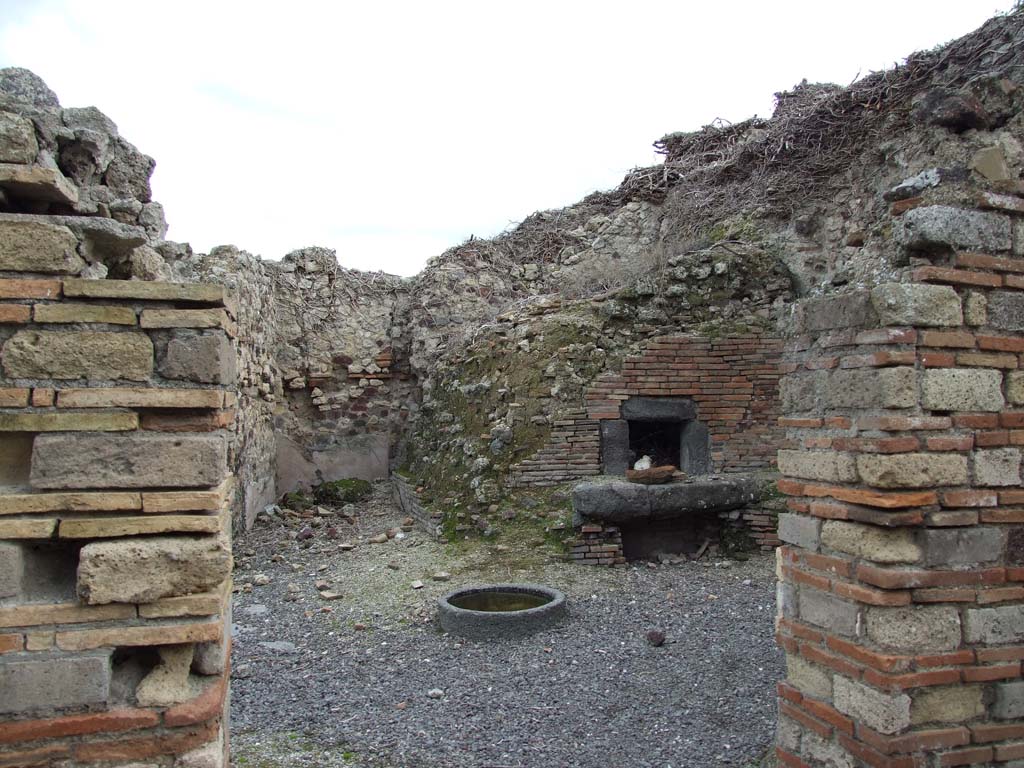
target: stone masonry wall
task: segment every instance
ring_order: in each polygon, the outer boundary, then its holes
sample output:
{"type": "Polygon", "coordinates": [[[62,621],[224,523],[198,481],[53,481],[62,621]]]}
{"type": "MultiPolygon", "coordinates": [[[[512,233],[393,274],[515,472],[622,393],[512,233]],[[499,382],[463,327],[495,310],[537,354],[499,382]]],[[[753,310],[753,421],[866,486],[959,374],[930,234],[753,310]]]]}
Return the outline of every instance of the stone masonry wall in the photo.
{"type": "Polygon", "coordinates": [[[1021,487],[1021,446],[1024,442],[1024,393],[1020,371],[1024,349],[1024,201],[1019,183],[1010,195],[987,193],[975,197],[976,205],[927,205],[919,200],[893,208],[893,247],[907,256],[906,281],[801,302],[788,358],[792,371],[782,382],[783,419],[793,447],[779,451],[780,490],[789,496],[787,513],[780,517],[778,641],[787,653],[788,677],[779,687],[778,759],[784,766],[870,766],[881,768],[1017,764],[1024,756],[1024,497],[1021,487]]]}
{"type": "Polygon", "coordinates": [[[224,765],[231,509],[233,482],[228,469],[229,429],[235,414],[233,327],[221,286],[75,278],[76,239],[67,229],[35,216],[6,223],[0,251],[0,454],[0,765],[124,763],[145,758],[163,766],[224,765]]]}
{"type": "Polygon", "coordinates": [[[600,421],[620,418],[620,404],[632,396],[691,398],[697,407],[697,418],[710,430],[713,471],[732,472],[770,469],[784,435],[774,423],[779,413],[778,387],[782,341],[770,335],[745,334],[711,338],[678,335],[655,338],[645,344],[641,354],[625,358],[621,372],[601,374],[585,391],[586,412],[570,413],[555,422],[548,444],[532,457],[513,466],[513,482],[518,485],[550,485],[601,473],[600,421]]]}

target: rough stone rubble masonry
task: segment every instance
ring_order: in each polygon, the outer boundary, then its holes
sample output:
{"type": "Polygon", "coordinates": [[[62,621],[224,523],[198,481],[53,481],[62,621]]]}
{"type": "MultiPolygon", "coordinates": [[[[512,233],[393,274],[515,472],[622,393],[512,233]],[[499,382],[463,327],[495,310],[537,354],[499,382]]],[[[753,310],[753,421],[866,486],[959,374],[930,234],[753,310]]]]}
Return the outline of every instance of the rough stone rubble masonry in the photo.
{"type": "Polygon", "coordinates": [[[77,236],[45,215],[22,215],[0,222],[0,589],[0,765],[148,764],[211,767],[226,765],[226,653],[226,618],[231,564],[230,528],[233,479],[228,470],[229,426],[235,409],[233,319],[222,286],[115,280],[83,280],[75,275],[84,268],[77,236]]]}
{"type": "Polygon", "coordinates": [[[1021,224],[1020,203],[984,213],[937,206],[914,209],[905,225],[936,248],[927,264],[908,270],[907,281],[803,302],[787,351],[788,374],[782,381],[783,417],[790,448],[779,453],[780,489],[789,499],[780,520],[778,641],[787,654],[789,675],[779,686],[779,762],[786,766],[868,766],[887,768],[976,765],[1024,765],[1024,527],[1024,491],[1020,490],[1024,419],[1018,369],[1024,364],[1022,260],[987,251],[1011,248],[994,236],[1021,224]],[[966,216],[977,224],[973,229],[955,223],[966,216]]]}

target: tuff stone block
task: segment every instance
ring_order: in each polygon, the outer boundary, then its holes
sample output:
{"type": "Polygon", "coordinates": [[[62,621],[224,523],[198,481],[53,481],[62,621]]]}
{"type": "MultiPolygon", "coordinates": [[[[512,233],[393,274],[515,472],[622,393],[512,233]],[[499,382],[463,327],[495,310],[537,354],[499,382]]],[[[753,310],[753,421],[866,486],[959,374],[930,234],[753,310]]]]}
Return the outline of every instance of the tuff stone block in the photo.
{"type": "Polygon", "coordinates": [[[814,372],[794,374],[784,377],[780,383],[780,396],[784,413],[795,413],[813,411],[818,407],[819,402],[825,391],[828,384],[828,375],[826,371],[814,371],[814,372]]]}
{"type": "Polygon", "coordinates": [[[1002,556],[1004,545],[1004,535],[999,529],[987,527],[966,527],[968,528],[927,529],[920,532],[921,541],[925,552],[925,564],[930,567],[947,567],[996,561],[1002,556]]]}
{"type": "Polygon", "coordinates": [[[223,542],[217,537],[156,536],[147,538],[92,542],[81,549],[78,570],[78,595],[90,605],[112,603],[149,603],[161,598],[204,592],[216,587],[230,575],[231,557],[223,542]]]}
{"type": "Polygon", "coordinates": [[[840,599],[820,591],[802,587],[799,591],[799,610],[801,619],[831,632],[849,637],[857,636],[860,610],[857,605],[840,599]]]}
{"type": "Polygon", "coordinates": [[[113,380],[123,379],[139,381],[147,379],[153,372],[153,344],[146,335],[139,333],[123,333],[92,331],[53,331],[21,330],[5,343],[1,353],[5,374],[12,378],[35,378],[113,380]]]}
{"type": "Polygon", "coordinates": [[[160,661],[154,669],[140,682],[135,692],[136,698],[140,706],[154,706],[167,707],[187,700],[196,695],[196,687],[189,678],[194,652],[194,645],[161,646],[158,650],[160,661]]]}
{"type": "Polygon", "coordinates": [[[34,710],[105,704],[109,698],[110,682],[110,669],[109,652],[69,658],[52,657],[48,654],[34,654],[31,658],[6,660],[0,666],[0,713],[21,713],[34,710]]]}
{"type": "Polygon", "coordinates": [[[821,536],[821,543],[826,548],[853,555],[880,563],[907,563],[916,562],[922,558],[922,550],[915,540],[913,531],[905,528],[883,528],[876,526],[836,520],[829,520],[824,523],[821,536]]]}
{"type": "Polygon", "coordinates": [[[875,320],[871,305],[870,294],[866,291],[858,291],[847,294],[818,298],[807,299],[799,303],[796,314],[797,326],[803,333],[817,333],[823,331],[844,328],[862,327],[875,320]]]}
{"type": "Polygon", "coordinates": [[[119,325],[136,325],[136,312],[130,307],[96,305],[80,303],[55,303],[53,304],[35,304],[33,315],[35,322],[59,324],[64,323],[101,323],[119,325]]]}
{"type": "Polygon", "coordinates": [[[1019,291],[1010,292],[1006,291],[994,291],[988,297],[988,323],[993,327],[1009,331],[1024,331],[1024,294],[1019,291]]]}
{"type": "Polygon", "coordinates": [[[834,705],[837,710],[863,723],[883,734],[895,734],[907,728],[910,724],[911,698],[904,693],[894,694],[884,693],[836,674],[833,681],[834,705]]]}
{"type": "Polygon", "coordinates": [[[787,674],[787,681],[803,693],[829,702],[832,697],[832,673],[823,668],[808,662],[801,657],[791,654],[786,654],[787,674]]]}
{"type": "Polygon", "coordinates": [[[138,429],[138,414],[122,412],[86,413],[42,413],[0,413],[0,432],[109,431],[125,431],[138,429]]]}
{"type": "Polygon", "coordinates": [[[813,451],[779,450],[777,456],[778,468],[781,473],[788,476],[833,482],[855,482],[857,478],[855,460],[850,454],[832,451],[813,451]]]}
{"type": "Polygon", "coordinates": [[[0,542],[0,599],[20,595],[22,588],[22,582],[24,566],[23,557],[23,551],[20,544],[5,542],[0,542]]]}
{"type": "Polygon", "coordinates": [[[982,486],[1012,486],[1019,485],[1021,481],[1021,450],[1014,448],[999,448],[987,450],[979,450],[974,453],[974,471],[976,484],[982,486]]]}
{"type": "Polygon", "coordinates": [[[798,592],[795,586],[786,582],[778,581],[776,585],[776,602],[778,615],[784,618],[791,619],[797,618],[798,614],[798,607],[797,598],[798,592]]]}
{"type": "Polygon", "coordinates": [[[918,401],[918,372],[909,366],[877,369],[848,369],[832,371],[826,389],[825,399],[827,406],[835,408],[891,408],[895,409],[916,407],[918,401]]]}
{"type": "Polygon", "coordinates": [[[943,369],[924,370],[922,385],[922,406],[928,409],[942,411],[979,411],[994,412],[1002,410],[1004,406],[1002,391],[1002,372],[995,370],[973,369],[943,369]]]}
{"type": "Polygon", "coordinates": [[[817,551],[819,546],[822,522],[817,518],[791,513],[783,513],[778,515],[778,536],[781,541],[813,551],[817,551]]]}
{"type": "Polygon", "coordinates": [[[876,287],[871,293],[872,304],[879,317],[880,324],[886,326],[959,326],[964,322],[960,298],[951,286],[916,284],[890,283],[876,287]]]}
{"type": "Polygon", "coordinates": [[[0,111],[0,163],[25,164],[32,164],[35,160],[39,149],[33,124],[27,117],[10,112],[0,111]]]}
{"type": "Polygon", "coordinates": [[[57,407],[86,408],[129,407],[134,408],[189,409],[220,409],[224,401],[224,392],[220,390],[208,389],[132,388],[126,387],[101,388],[63,389],[58,394],[57,407]]]}
{"type": "Polygon", "coordinates": [[[995,701],[993,707],[993,716],[999,719],[1015,719],[1024,718],[1024,681],[1013,681],[995,685],[995,701]]]}
{"type": "Polygon", "coordinates": [[[964,634],[965,640],[970,643],[1001,644],[1012,643],[1024,641],[1024,605],[1008,605],[998,607],[969,609],[965,611],[964,634]]]}
{"type": "Polygon", "coordinates": [[[166,378],[216,384],[229,384],[234,382],[236,375],[236,363],[234,350],[226,336],[222,332],[212,334],[192,334],[176,336],[169,341],[159,365],[159,373],[166,378]]]}
{"type": "Polygon", "coordinates": [[[857,468],[863,482],[876,488],[927,488],[937,486],[962,485],[967,483],[967,460],[965,456],[948,454],[906,454],[882,455],[873,454],[857,456],[857,468]]]}
{"type": "Polygon", "coordinates": [[[887,650],[913,653],[925,651],[949,651],[960,647],[961,631],[959,614],[955,608],[943,606],[909,606],[896,608],[871,607],[865,611],[866,636],[879,646],[887,650]]]}
{"type": "Polygon", "coordinates": [[[53,225],[45,222],[29,220],[23,221],[0,220],[0,270],[23,271],[64,274],[77,274],[86,264],[77,252],[78,240],[67,227],[53,225]]]}
{"type": "Polygon", "coordinates": [[[226,444],[223,436],[216,434],[192,435],[78,433],[40,435],[34,440],[30,481],[33,487],[47,489],[174,487],[210,487],[220,483],[226,472],[226,444]]]}
{"type": "Polygon", "coordinates": [[[911,716],[911,725],[915,726],[930,723],[957,723],[969,721],[985,714],[984,691],[983,686],[953,686],[936,688],[922,688],[912,693],[911,716]]]}
{"type": "Polygon", "coordinates": [[[1012,247],[1010,218],[1005,215],[939,205],[915,207],[901,217],[896,239],[907,249],[935,252],[944,252],[957,249],[975,249],[983,251],[1009,251],[1012,247]]]}
{"type": "Polygon", "coordinates": [[[1012,371],[1007,374],[1006,385],[1006,395],[1009,402],[1015,405],[1024,404],[1024,371],[1012,371]]]}
{"type": "Polygon", "coordinates": [[[103,280],[69,279],[64,282],[64,295],[70,297],[132,299],[219,304],[224,303],[225,293],[223,287],[219,285],[199,283],[176,283],[136,280],[103,280]]]}

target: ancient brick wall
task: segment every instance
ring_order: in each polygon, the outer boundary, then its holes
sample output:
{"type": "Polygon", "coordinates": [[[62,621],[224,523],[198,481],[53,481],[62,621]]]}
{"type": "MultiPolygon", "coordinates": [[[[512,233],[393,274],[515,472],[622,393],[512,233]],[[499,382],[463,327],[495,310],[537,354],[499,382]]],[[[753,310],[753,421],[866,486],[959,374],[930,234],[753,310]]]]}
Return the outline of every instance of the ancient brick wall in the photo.
{"type": "Polygon", "coordinates": [[[794,447],[779,452],[780,490],[790,497],[780,525],[778,638],[787,655],[788,677],[780,686],[778,757],[785,766],[864,765],[887,768],[908,766],[1015,765],[1024,755],[1024,534],[1024,494],[1021,490],[1024,400],[1019,369],[1024,348],[1024,305],[1020,197],[986,194],[977,199],[985,211],[966,206],[903,204],[894,207],[894,244],[911,258],[905,281],[800,303],[788,360],[796,368],[782,381],[783,419],[794,447]]]}
{"type": "Polygon", "coordinates": [[[221,286],[79,278],[81,238],[45,216],[5,216],[0,224],[0,558],[0,765],[123,763],[144,759],[182,766],[223,765],[225,750],[232,481],[227,461],[235,403],[234,321],[221,286]]]}
{"type": "Polygon", "coordinates": [[[513,482],[518,485],[548,485],[601,473],[600,421],[620,418],[620,404],[632,396],[691,398],[697,408],[697,417],[710,431],[712,470],[720,473],[771,469],[783,436],[775,422],[779,414],[778,386],[783,342],[772,335],[750,334],[708,338],[692,336],[665,336],[647,342],[642,353],[625,359],[621,372],[603,374],[585,390],[586,411],[570,413],[555,422],[549,443],[536,455],[513,467],[513,482]]]}

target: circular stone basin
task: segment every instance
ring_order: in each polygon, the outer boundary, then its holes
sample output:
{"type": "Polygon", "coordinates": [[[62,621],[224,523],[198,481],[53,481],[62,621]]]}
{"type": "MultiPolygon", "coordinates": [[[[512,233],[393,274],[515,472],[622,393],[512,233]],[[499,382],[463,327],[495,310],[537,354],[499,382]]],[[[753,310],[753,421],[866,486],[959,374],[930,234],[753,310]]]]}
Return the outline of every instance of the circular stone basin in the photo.
{"type": "Polygon", "coordinates": [[[546,586],[531,584],[495,584],[458,589],[439,598],[439,622],[444,631],[473,639],[484,640],[520,637],[557,624],[566,614],[566,603],[564,593],[546,586]]]}

